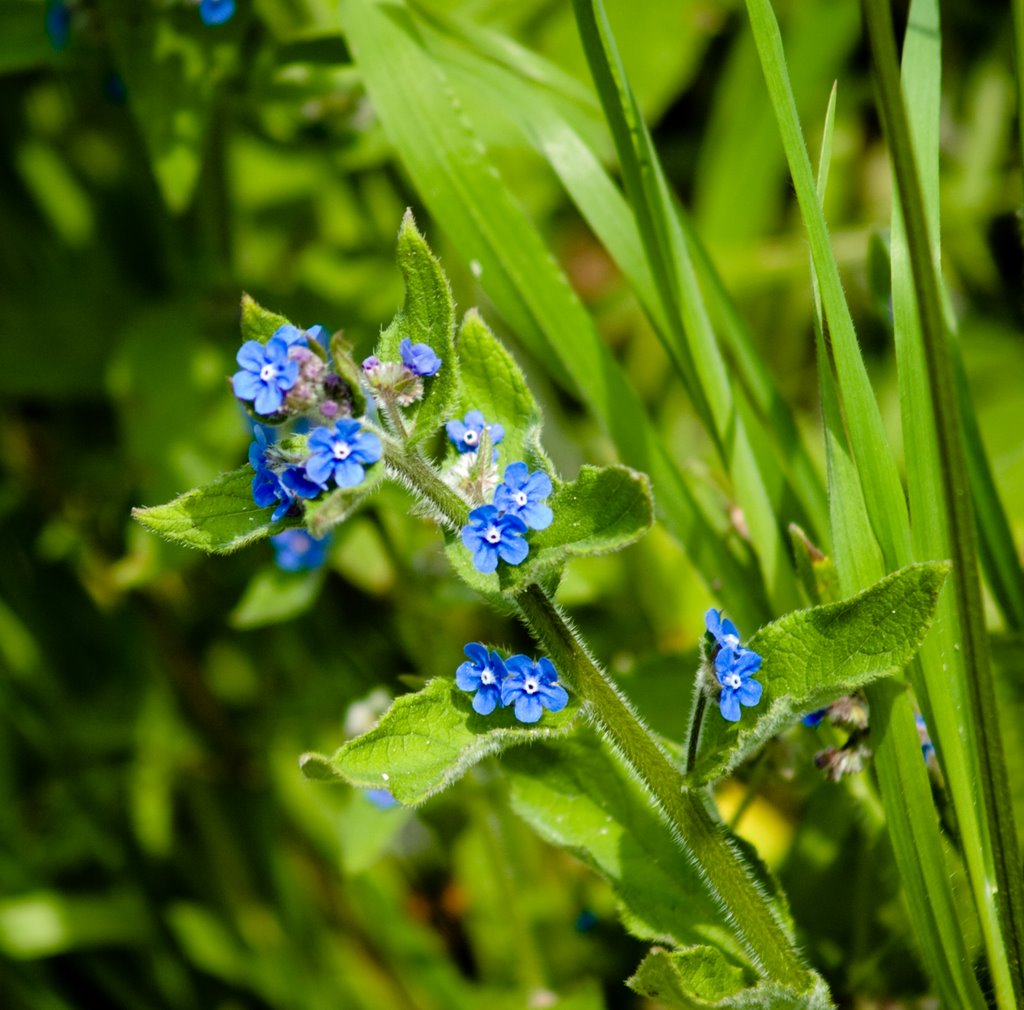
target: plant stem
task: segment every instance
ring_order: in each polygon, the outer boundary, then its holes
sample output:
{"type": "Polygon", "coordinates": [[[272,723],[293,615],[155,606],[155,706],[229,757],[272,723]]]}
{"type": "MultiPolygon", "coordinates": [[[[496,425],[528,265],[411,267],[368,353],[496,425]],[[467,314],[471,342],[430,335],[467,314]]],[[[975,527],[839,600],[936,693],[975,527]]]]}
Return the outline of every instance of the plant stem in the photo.
{"type": "Polygon", "coordinates": [[[793,941],[736,850],[706,808],[700,792],[688,789],[681,773],[588,652],[558,608],[539,585],[529,586],[515,598],[524,620],[561,671],[572,679],[572,686],[589,705],[590,713],[646,788],[670,825],[685,854],[697,865],[708,888],[737,928],[739,936],[755,964],[768,976],[799,991],[808,987],[811,978],[793,941]]]}
{"type": "MultiPolygon", "coordinates": [[[[698,685],[696,698],[687,740],[687,752],[684,773],[688,776],[692,771],[696,762],[700,733],[707,702],[707,696],[702,685],[698,685]]],[[[703,667],[697,676],[703,679],[703,667]]]]}
{"type": "Polygon", "coordinates": [[[1001,740],[979,582],[976,534],[952,368],[922,196],[899,75],[889,0],[862,0],[875,68],[882,124],[890,149],[901,203],[919,316],[941,466],[940,480],[954,562],[953,579],[967,671],[968,716],[977,746],[978,774],[992,852],[992,879],[974,883],[998,1000],[1001,1007],[1024,1006],[1024,890],[1020,878],[1020,861],[1001,740]]]}
{"type": "MultiPolygon", "coordinates": [[[[688,790],[682,774],[589,653],[559,609],[539,585],[529,585],[514,598],[523,619],[633,772],[643,783],[673,831],[683,852],[698,868],[708,888],[733,923],[752,961],[767,976],[802,992],[814,982],[790,934],[738,852],[706,807],[702,790],[688,790]]],[[[456,530],[468,521],[469,505],[441,479],[434,467],[420,455],[409,451],[394,438],[383,436],[386,463],[435,508],[442,522],[456,530]]]]}

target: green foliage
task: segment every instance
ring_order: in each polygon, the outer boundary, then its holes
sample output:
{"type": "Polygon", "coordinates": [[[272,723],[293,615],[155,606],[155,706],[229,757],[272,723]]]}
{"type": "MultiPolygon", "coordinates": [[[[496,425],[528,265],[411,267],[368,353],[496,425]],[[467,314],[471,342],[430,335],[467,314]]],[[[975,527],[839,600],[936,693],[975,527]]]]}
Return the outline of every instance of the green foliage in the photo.
{"type": "Polygon", "coordinates": [[[529,726],[516,721],[510,708],[500,709],[485,717],[472,710],[470,695],[458,689],[452,678],[435,679],[420,691],[397,699],[375,728],[340,747],[330,758],[316,754],[303,755],[300,764],[307,777],[317,779],[340,779],[362,788],[387,788],[402,804],[417,805],[454,783],[471,767],[485,757],[513,746],[568,732],[580,708],[580,700],[571,696],[569,704],[559,713],[546,712],[539,723],[529,726]]]}
{"type": "Polygon", "coordinates": [[[823,982],[803,993],[768,981],[752,985],[741,970],[728,962],[718,950],[704,945],[672,951],[654,947],[627,983],[634,991],[669,1006],[685,1010],[825,1010],[832,1006],[823,982]]]}
{"type": "Polygon", "coordinates": [[[250,629],[293,619],[308,611],[314,604],[322,588],[324,571],[304,572],[288,572],[275,568],[268,567],[256,573],[229,618],[232,627],[240,629],[250,629]]]}
{"type": "Polygon", "coordinates": [[[698,867],[681,857],[668,825],[651,808],[646,794],[609,748],[591,732],[582,731],[564,740],[545,740],[502,756],[502,769],[510,784],[512,808],[549,842],[570,851],[611,882],[619,902],[622,919],[633,934],[645,940],[669,939],[678,944],[711,942],[742,958],[720,909],[705,890],[698,867]]]}
{"type": "Polygon", "coordinates": [[[266,343],[280,327],[289,323],[288,319],[281,315],[268,310],[259,305],[249,294],[243,294],[241,304],[240,320],[242,341],[255,340],[261,343],[266,343]]]}
{"type": "Polygon", "coordinates": [[[726,723],[711,705],[703,718],[697,760],[691,774],[696,783],[712,782],[730,773],[740,762],[800,717],[881,677],[899,673],[917,651],[931,623],[939,594],[950,569],[947,563],[927,563],[901,569],[851,599],[791,613],[759,630],[746,645],[764,658],[757,676],[765,688],[759,705],[745,710],[739,723],[726,723]]]}
{"type": "Polygon", "coordinates": [[[134,508],[131,515],[142,525],[170,542],[216,554],[228,554],[292,525],[288,521],[271,522],[272,507],[260,508],[253,500],[252,491],[253,469],[247,466],[220,476],[209,484],[190,490],[164,505],[134,508]]]}
{"type": "Polygon", "coordinates": [[[411,440],[414,445],[426,441],[450,415],[458,385],[458,371],[454,347],[455,307],[449,283],[440,264],[417,229],[411,211],[406,210],[398,235],[398,264],[405,282],[406,294],[403,306],[381,337],[377,352],[381,360],[399,361],[399,344],[404,339],[429,345],[442,360],[441,369],[426,382],[425,396],[412,410],[415,425],[411,440]]]}

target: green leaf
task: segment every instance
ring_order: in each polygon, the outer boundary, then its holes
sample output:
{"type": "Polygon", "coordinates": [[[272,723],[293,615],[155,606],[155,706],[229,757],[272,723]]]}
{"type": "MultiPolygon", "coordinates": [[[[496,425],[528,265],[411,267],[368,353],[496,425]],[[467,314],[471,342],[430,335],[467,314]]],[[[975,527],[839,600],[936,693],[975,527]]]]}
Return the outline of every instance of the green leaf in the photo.
{"type": "Polygon", "coordinates": [[[256,574],[250,581],[241,599],[229,617],[230,626],[239,629],[249,629],[290,620],[309,610],[318,597],[324,580],[324,570],[295,572],[283,571],[275,567],[268,566],[256,574]]]}
{"type": "Polygon", "coordinates": [[[486,718],[473,711],[469,694],[460,690],[451,679],[441,678],[430,681],[421,691],[398,698],[374,729],[346,743],[331,757],[308,753],[299,760],[303,771],[310,778],[343,780],[362,788],[388,788],[399,802],[415,806],[458,780],[470,766],[511,746],[563,734],[570,729],[580,707],[579,700],[571,696],[567,707],[558,713],[545,712],[538,724],[530,725],[517,722],[511,708],[499,708],[486,718]]]}
{"type": "Polygon", "coordinates": [[[190,490],[165,505],[132,509],[132,516],[145,527],[169,541],[215,554],[227,554],[295,524],[286,521],[275,523],[270,519],[273,510],[269,506],[262,508],[254,503],[252,493],[253,469],[248,466],[222,475],[207,485],[190,490]]]}
{"type": "Polygon", "coordinates": [[[475,309],[469,309],[460,327],[457,343],[461,384],[460,415],[476,408],[488,422],[502,424],[506,436],[500,446],[501,458],[506,463],[522,460],[533,469],[540,467],[551,473],[550,464],[538,445],[542,420],[541,411],[513,357],[495,336],[475,309]]]}
{"type": "Polygon", "coordinates": [[[709,705],[703,721],[697,760],[691,777],[700,784],[721,779],[771,737],[791,725],[800,716],[879,678],[899,672],[915,655],[932,620],[939,593],[950,569],[948,563],[933,562],[905,567],[849,600],[794,612],[764,627],[749,640],[748,647],[762,656],[763,662],[757,677],[765,689],[759,705],[745,709],[738,724],[723,720],[714,705],[709,705]]]}
{"type": "Polygon", "coordinates": [[[500,563],[498,572],[503,590],[514,592],[559,567],[567,557],[604,554],[622,549],[637,541],[653,523],[653,501],[647,476],[622,466],[597,467],[584,465],[574,481],[556,486],[549,501],[554,517],[552,524],[544,530],[529,533],[530,553],[521,565],[513,567],[500,563]]]}
{"type": "Polygon", "coordinates": [[[572,852],[612,884],[620,903],[620,913],[628,929],[642,939],[692,943],[714,943],[742,960],[743,954],[718,906],[709,895],[696,865],[681,857],[679,847],[668,826],[652,808],[649,796],[604,742],[589,730],[565,739],[543,741],[508,754],[502,759],[502,769],[510,784],[510,799],[513,809],[547,841],[572,852]]]}
{"type": "Polygon", "coordinates": [[[771,982],[761,982],[750,987],[741,970],[727,961],[719,950],[705,946],[695,946],[673,951],[658,947],[653,948],[627,983],[633,990],[662,1004],[687,1010],[795,1010],[826,1010],[832,1006],[824,982],[819,979],[812,989],[802,992],[771,982]]]}
{"type": "Polygon", "coordinates": [[[241,304],[241,330],[243,341],[250,340],[255,340],[265,344],[281,326],[287,325],[291,322],[286,317],[268,310],[259,305],[249,294],[243,293],[241,304]]]}
{"type": "Polygon", "coordinates": [[[788,528],[799,576],[811,601],[816,604],[834,602],[841,596],[838,575],[833,561],[811,542],[804,530],[792,522],[788,528]]]}
{"type": "Polygon", "coordinates": [[[410,438],[414,445],[430,437],[450,414],[458,386],[458,366],[454,348],[455,307],[448,281],[439,262],[416,227],[411,211],[407,209],[399,231],[397,259],[405,283],[406,293],[403,305],[388,328],[382,333],[377,352],[382,361],[400,361],[399,346],[403,338],[430,346],[441,359],[441,368],[434,376],[424,379],[425,397],[409,411],[415,418],[415,429],[410,438]]]}

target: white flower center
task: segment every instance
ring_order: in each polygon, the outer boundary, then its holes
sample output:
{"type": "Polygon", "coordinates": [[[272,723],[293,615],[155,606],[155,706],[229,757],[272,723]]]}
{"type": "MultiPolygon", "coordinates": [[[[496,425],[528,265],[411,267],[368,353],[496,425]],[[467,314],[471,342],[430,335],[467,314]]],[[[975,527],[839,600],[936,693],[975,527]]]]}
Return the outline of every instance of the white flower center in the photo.
{"type": "Polygon", "coordinates": [[[333,445],[333,455],[335,459],[342,461],[346,460],[351,453],[352,449],[348,443],[344,442],[335,442],[333,445]]]}
{"type": "Polygon", "coordinates": [[[277,367],[274,365],[269,363],[263,365],[259,374],[261,381],[266,382],[272,381],[277,376],[277,367]]]}
{"type": "Polygon", "coordinates": [[[484,538],[491,544],[496,544],[500,542],[501,538],[501,534],[497,527],[492,526],[484,533],[484,538]]]}
{"type": "Polygon", "coordinates": [[[527,693],[532,695],[534,693],[539,689],[539,685],[537,679],[533,677],[527,677],[524,682],[524,689],[527,693]]]}
{"type": "Polygon", "coordinates": [[[482,670],[480,678],[482,686],[490,686],[496,681],[492,671],[488,666],[482,670]]]}
{"type": "Polygon", "coordinates": [[[735,647],[739,646],[739,639],[736,635],[730,634],[723,635],[723,640],[727,646],[735,647]]]}
{"type": "Polygon", "coordinates": [[[518,491],[514,496],[514,500],[517,505],[521,507],[526,505],[528,501],[528,495],[523,491],[518,491]]]}
{"type": "Polygon", "coordinates": [[[724,682],[726,686],[734,690],[739,689],[742,684],[742,679],[740,675],[732,672],[724,677],[724,682]]]}
{"type": "Polygon", "coordinates": [[[479,439],[479,435],[476,431],[471,429],[466,431],[463,437],[465,444],[472,446],[476,445],[479,439]]]}

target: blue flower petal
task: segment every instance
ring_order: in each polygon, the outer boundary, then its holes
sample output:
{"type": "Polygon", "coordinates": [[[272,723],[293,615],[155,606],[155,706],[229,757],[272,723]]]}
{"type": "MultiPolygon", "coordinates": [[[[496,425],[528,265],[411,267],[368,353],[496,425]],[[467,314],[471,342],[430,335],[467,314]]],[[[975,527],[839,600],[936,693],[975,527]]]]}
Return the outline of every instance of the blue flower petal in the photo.
{"type": "Polygon", "coordinates": [[[536,723],[540,719],[543,712],[543,707],[538,697],[523,693],[515,700],[514,711],[516,719],[524,723],[536,723]]]}
{"type": "Polygon", "coordinates": [[[263,384],[255,398],[253,406],[255,412],[264,416],[269,416],[278,412],[283,402],[283,395],[280,389],[274,385],[263,384]]]}
{"type": "Polygon", "coordinates": [[[558,684],[543,685],[538,691],[536,697],[540,698],[542,703],[545,708],[552,712],[557,712],[562,710],[568,702],[568,694],[564,688],[558,684]]]}
{"type": "Polygon", "coordinates": [[[265,346],[257,340],[249,340],[242,344],[236,355],[236,362],[245,369],[258,374],[265,361],[265,346]]]}
{"type": "Polygon", "coordinates": [[[492,688],[481,688],[475,695],[472,702],[473,709],[480,715],[489,715],[497,707],[499,698],[498,691],[492,688]]]}
{"type": "Polygon", "coordinates": [[[521,535],[506,535],[503,530],[501,539],[497,546],[497,551],[503,561],[511,565],[518,565],[526,558],[529,552],[529,546],[521,535]]]}
{"type": "Polygon", "coordinates": [[[478,571],[484,574],[491,574],[496,570],[498,561],[498,553],[489,544],[485,546],[483,541],[478,548],[473,552],[473,561],[474,565],[478,571]]]}
{"type": "Polygon", "coordinates": [[[232,384],[234,395],[241,400],[253,401],[264,387],[258,375],[250,371],[243,370],[235,373],[232,379],[232,384]]]}
{"type": "Polygon", "coordinates": [[[334,468],[334,478],[338,487],[347,488],[355,487],[363,481],[365,474],[363,467],[351,458],[344,460],[337,461],[334,468]]]}
{"type": "Polygon", "coordinates": [[[521,511],[520,516],[529,528],[540,531],[547,528],[553,522],[553,513],[550,507],[539,502],[529,504],[521,511]]]}
{"type": "Polygon", "coordinates": [[[762,696],[763,687],[759,681],[749,678],[743,681],[736,693],[741,704],[748,707],[757,705],[760,701],[762,696]]]}
{"type": "Polygon", "coordinates": [[[721,714],[727,721],[734,722],[739,721],[741,714],[740,704],[735,692],[730,689],[724,689],[719,697],[719,703],[721,714]]]}

